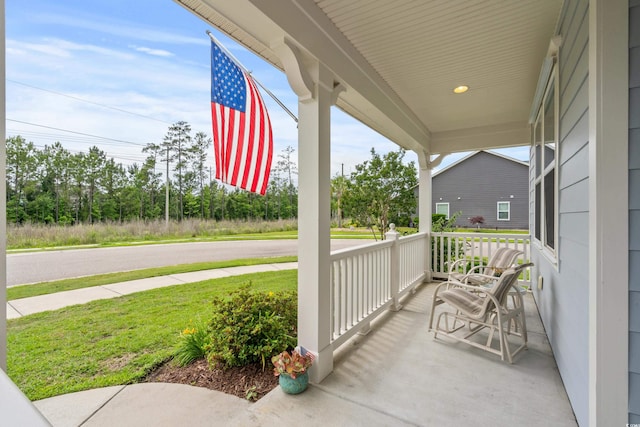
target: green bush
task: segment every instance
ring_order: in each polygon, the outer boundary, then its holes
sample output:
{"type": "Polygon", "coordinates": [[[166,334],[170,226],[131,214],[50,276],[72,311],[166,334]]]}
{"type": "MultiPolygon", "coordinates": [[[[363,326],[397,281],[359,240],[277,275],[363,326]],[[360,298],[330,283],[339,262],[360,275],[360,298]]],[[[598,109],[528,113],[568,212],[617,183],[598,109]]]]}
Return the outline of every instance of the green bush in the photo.
{"type": "Polygon", "coordinates": [[[297,293],[293,291],[287,292],[262,292],[252,291],[249,284],[232,293],[228,299],[217,297],[213,300],[214,308],[211,324],[211,345],[208,355],[210,363],[219,364],[225,367],[241,366],[253,363],[261,362],[264,369],[265,364],[272,356],[295,346],[297,338],[297,293]]]}
{"type": "Polygon", "coordinates": [[[433,233],[431,241],[433,258],[432,259],[432,265],[435,270],[439,270],[439,266],[441,261],[440,257],[443,256],[443,260],[445,263],[449,261],[454,261],[464,254],[464,246],[457,247],[447,238],[441,237],[436,233],[445,232],[451,232],[455,231],[455,224],[457,219],[461,212],[455,212],[448,220],[444,214],[432,214],[432,229],[433,233]]]}
{"type": "Polygon", "coordinates": [[[442,225],[446,220],[446,214],[434,213],[432,215],[432,229],[435,229],[439,227],[442,227],[442,225]]]}

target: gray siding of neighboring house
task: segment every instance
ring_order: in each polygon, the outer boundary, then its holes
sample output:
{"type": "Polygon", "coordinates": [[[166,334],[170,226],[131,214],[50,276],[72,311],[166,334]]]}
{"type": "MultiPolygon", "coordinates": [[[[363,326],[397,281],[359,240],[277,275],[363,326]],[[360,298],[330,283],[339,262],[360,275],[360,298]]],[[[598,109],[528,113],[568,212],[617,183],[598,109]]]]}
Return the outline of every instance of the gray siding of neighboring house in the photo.
{"type": "MultiPolygon", "coordinates": [[[[588,65],[588,42],[589,26],[588,0],[567,0],[564,4],[557,32],[564,37],[558,59],[560,104],[559,116],[560,122],[558,156],[558,176],[559,184],[558,203],[559,215],[557,227],[559,236],[556,245],[557,260],[546,255],[538,242],[532,239],[532,260],[535,264],[533,275],[535,284],[538,274],[544,278],[542,291],[534,287],[534,295],[564,384],[579,424],[588,426],[589,380],[589,360],[588,273],[589,199],[588,186],[589,182],[588,65]]],[[[530,200],[534,200],[533,193],[533,174],[530,170],[530,200]]],[[[532,225],[534,218],[530,215],[532,225]]]]}
{"type": "Polygon", "coordinates": [[[629,328],[629,423],[640,423],[640,0],[631,0],[629,14],[629,102],[629,230],[630,234],[629,239],[629,328]]]}
{"type": "Polygon", "coordinates": [[[450,215],[461,212],[456,225],[463,227],[472,227],[468,219],[475,216],[482,216],[486,222],[481,227],[489,228],[510,229],[528,229],[528,166],[485,152],[480,151],[467,159],[434,176],[432,182],[432,210],[436,213],[436,203],[449,203],[449,211],[450,215]],[[497,201],[504,202],[510,202],[510,220],[497,220],[497,201]]]}

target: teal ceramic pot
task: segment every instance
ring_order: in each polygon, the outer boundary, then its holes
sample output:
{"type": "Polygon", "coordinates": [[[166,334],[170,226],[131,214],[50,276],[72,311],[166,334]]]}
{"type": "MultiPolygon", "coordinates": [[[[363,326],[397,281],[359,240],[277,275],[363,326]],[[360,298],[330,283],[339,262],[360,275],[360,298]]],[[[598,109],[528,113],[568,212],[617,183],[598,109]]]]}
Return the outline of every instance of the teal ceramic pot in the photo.
{"type": "Polygon", "coordinates": [[[284,373],[279,375],[279,384],[283,391],[288,394],[298,394],[302,392],[307,389],[308,383],[308,373],[306,372],[298,376],[297,375],[295,379],[284,373]]]}

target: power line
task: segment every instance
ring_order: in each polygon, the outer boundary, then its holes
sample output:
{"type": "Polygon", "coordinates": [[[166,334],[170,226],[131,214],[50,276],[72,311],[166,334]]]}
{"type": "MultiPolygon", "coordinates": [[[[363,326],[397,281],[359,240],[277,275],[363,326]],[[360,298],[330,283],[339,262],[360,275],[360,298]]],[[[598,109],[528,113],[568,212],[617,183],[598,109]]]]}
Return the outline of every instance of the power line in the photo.
{"type": "Polygon", "coordinates": [[[65,142],[87,144],[94,144],[96,143],[112,145],[125,145],[121,143],[104,142],[99,140],[97,141],[93,138],[86,137],[79,135],[68,135],[62,136],[61,133],[55,133],[32,131],[21,129],[7,128],[6,133],[9,135],[18,135],[27,138],[36,138],[40,140],[50,140],[54,142],[61,142],[62,138],[65,142]]]}
{"type": "Polygon", "coordinates": [[[74,100],[91,104],[105,108],[124,113],[167,124],[171,125],[172,123],[152,117],[111,106],[104,104],[99,103],[81,98],[59,92],[39,87],[25,83],[9,79],[5,81],[9,82],[27,87],[38,90],[69,98],[74,100]]]}
{"type": "Polygon", "coordinates": [[[105,140],[134,145],[144,147],[146,146],[146,144],[138,143],[130,141],[116,139],[78,132],[59,128],[43,125],[36,124],[28,122],[12,119],[7,118],[6,120],[9,121],[28,125],[50,129],[58,131],[90,137],[105,140]]]}

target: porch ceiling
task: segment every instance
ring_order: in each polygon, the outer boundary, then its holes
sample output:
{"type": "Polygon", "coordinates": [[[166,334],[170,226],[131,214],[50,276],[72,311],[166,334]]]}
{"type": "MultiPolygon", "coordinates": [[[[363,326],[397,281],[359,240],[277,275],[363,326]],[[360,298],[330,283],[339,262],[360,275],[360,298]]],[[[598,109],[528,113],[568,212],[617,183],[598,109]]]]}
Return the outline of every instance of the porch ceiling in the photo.
{"type": "Polygon", "coordinates": [[[561,10],[562,0],[512,1],[320,0],[175,0],[279,68],[284,68],[271,46],[284,38],[290,39],[308,59],[317,59],[332,70],[336,80],[348,88],[340,96],[337,106],[405,148],[439,153],[529,144],[528,116],[540,69],[561,10]],[[462,84],[471,87],[467,93],[456,96],[451,89],[462,84]]]}

